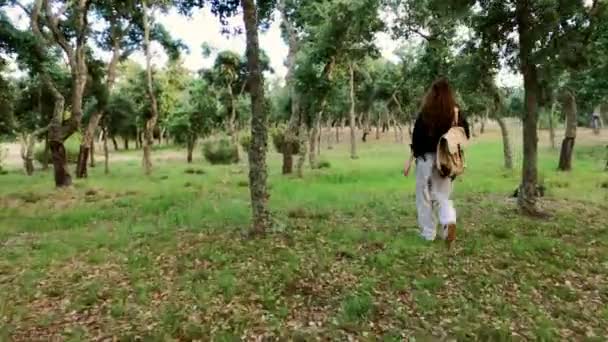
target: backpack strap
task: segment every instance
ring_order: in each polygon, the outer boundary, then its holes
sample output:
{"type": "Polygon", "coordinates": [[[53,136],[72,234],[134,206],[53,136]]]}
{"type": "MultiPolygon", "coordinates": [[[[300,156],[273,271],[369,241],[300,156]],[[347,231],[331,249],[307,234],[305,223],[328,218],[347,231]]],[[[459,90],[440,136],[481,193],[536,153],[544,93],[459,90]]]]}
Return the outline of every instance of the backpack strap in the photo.
{"type": "Polygon", "coordinates": [[[454,118],[452,123],[452,127],[457,127],[459,122],[459,111],[454,110],[454,118]]]}

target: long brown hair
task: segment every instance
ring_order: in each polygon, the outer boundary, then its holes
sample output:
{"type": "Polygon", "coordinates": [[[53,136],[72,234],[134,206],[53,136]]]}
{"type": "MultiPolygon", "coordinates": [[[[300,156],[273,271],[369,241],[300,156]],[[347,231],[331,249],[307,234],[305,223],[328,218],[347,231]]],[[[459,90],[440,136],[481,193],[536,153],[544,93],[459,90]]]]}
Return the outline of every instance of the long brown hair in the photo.
{"type": "Polygon", "coordinates": [[[424,98],[420,111],[421,118],[429,130],[429,134],[434,136],[443,134],[449,130],[452,125],[454,118],[454,109],[457,105],[455,100],[453,91],[447,79],[442,77],[438,79],[434,82],[424,98]]]}

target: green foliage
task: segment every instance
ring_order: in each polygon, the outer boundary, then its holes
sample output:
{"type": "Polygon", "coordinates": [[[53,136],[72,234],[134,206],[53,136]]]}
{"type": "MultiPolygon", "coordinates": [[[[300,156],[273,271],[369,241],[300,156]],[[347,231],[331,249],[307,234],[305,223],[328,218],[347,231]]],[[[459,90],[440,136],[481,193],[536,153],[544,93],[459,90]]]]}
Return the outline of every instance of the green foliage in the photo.
{"type": "MultiPolygon", "coordinates": [[[[271,130],[271,135],[273,144],[275,148],[278,153],[283,153],[284,148],[286,143],[288,142],[286,136],[286,131],[287,127],[283,126],[279,126],[271,130]]],[[[291,142],[292,154],[299,154],[299,142],[295,136],[291,142]]]]}
{"type": "Polygon", "coordinates": [[[331,163],[327,160],[321,160],[317,162],[316,168],[319,169],[327,169],[331,168],[331,163]]]}
{"type": "Polygon", "coordinates": [[[208,141],[203,144],[203,155],[208,162],[214,165],[218,165],[233,164],[238,162],[238,147],[233,145],[230,140],[226,138],[224,138],[214,141],[208,141]]]}

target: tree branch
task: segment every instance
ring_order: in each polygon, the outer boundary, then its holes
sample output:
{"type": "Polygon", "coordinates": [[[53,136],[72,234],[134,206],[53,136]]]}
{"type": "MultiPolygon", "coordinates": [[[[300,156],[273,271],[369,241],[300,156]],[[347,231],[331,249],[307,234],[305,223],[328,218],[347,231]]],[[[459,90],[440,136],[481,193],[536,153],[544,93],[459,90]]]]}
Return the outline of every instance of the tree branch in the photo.
{"type": "Polygon", "coordinates": [[[75,65],[74,52],[68,41],[63,33],[59,29],[58,25],[59,17],[62,13],[60,10],[57,14],[53,15],[51,5],[49,0],[44,0],[45,8],[45,15],[47,24],[51,31],[55,40],[61,47],[67,55],[70,64],[73,68],[75,65]]]}

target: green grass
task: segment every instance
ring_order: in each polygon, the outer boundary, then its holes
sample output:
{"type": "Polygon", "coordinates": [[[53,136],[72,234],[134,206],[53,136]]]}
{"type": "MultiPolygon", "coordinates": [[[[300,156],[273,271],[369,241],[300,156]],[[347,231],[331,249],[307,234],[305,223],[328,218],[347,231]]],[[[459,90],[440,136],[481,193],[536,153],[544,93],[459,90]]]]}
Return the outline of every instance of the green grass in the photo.
{"type": "Polygon", "coordinates": [[[52,187],[51,172],[39,172],[29,178],[16,171],[0,176],[0,340],[92,340],[106,336],[124,340],[197,340],[232,341],[256,337],[342,340],[346,339],[400,341],[409,336],[423,340],[448,339],[498,341],[517,339],[554,340],[608,337],[608,238],[607,173],[602,171],[605,155],[604,148],[577,145],[572,173],[556,172],[557,151],[541,148],[539,167],[548,194],[541,204],[550,215],[545,220],[520,217],[510,196],[519,183],[519,171],[503,171],[500,142],[485,137],[467,151],[467,173],[457,181],[454,195],[460,222],[456,249],[447,252],[442,243],[426,243],[417,236],[413,178],[404,178],[400,171],[406,154],[404,145],[372,142],[360,146],[359,159],[350,161],[346,145],[322,152],[329,168],[307,171],[304,179],[280,176],[280,156],[272,151],[269,161],[273,230],[264,239],[248,240],[243,238],[251,220],[246,165],[213,166],[200,162],[190,165],[180,161],[157,161],[152,177],[144,177],[138,161],[116,162],[107,177],[100,168],[90,169],[90,179],[77,181],[72,189],[57,191],[52,187]]]}

